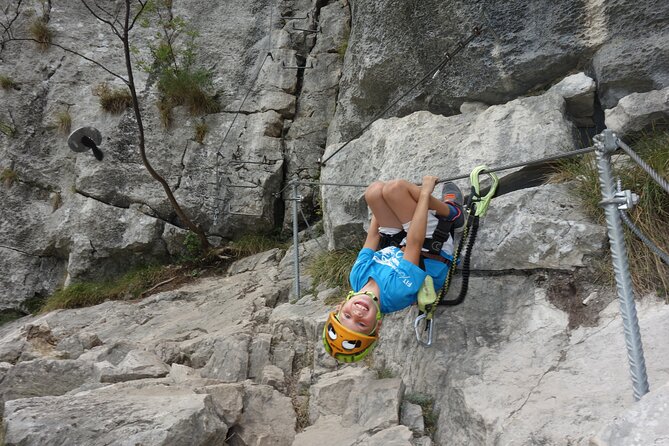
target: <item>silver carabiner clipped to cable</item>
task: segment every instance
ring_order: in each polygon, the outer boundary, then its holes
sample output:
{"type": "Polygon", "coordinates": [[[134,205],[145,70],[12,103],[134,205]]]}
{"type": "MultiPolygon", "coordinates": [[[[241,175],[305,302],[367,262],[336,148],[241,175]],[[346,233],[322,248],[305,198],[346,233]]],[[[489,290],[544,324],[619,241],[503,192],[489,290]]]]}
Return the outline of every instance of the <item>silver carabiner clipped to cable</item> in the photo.
{"type": "Polygon", "coordinates": [[[414,323],[414,328],[416,336],[417,341],[421,344],[428,347],[432,345],[433,323],[432,319],[427,319],[427,313],[422,313],[417,316],[414,323]],[[427,331],[428,335],[427,342],[424,341],[422,336],[420,332],[421,322],[425,318],[425,328],[421,331],[427,331]]]}

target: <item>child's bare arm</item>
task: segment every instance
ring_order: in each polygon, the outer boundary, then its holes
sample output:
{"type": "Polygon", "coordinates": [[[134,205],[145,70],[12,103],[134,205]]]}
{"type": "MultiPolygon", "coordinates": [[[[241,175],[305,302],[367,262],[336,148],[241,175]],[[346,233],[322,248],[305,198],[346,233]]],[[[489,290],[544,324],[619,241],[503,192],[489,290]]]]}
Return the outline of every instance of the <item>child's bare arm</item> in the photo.
{"type": "Polygon", "coordinates": [[[367,234],[366,240],[364,244],[363,248],[369,248],[373,250],[376,250],[379,244],[380,240],[379,228],[378,224],[374,215],[372,215],[369,228],[367,234]]]}
{"type": "Polygon", "coordinates": [[[407,242],[404,254],[404,258],[408,261],[416,265],[420,265],[420,260],[421,250],[424,242],[427,223],[427,216],[431,195],[438,179],[433,176],[424,176],[423,181],[418,200],[407,236],[407,242]]]}

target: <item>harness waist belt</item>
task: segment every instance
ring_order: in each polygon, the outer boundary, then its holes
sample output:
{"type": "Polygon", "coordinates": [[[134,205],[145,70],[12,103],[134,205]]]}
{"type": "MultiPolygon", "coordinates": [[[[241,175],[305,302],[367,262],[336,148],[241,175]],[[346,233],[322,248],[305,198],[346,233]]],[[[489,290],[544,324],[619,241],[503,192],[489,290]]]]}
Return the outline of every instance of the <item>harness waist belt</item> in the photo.
{"type": "Polygon", "coordinates": [[[446,258],[439,254],[434,254],[427,252],[421,252],[421,256],[425,258],[427,258],[445,263],[450,266],[451,262],[450,260],[446,258]]]}

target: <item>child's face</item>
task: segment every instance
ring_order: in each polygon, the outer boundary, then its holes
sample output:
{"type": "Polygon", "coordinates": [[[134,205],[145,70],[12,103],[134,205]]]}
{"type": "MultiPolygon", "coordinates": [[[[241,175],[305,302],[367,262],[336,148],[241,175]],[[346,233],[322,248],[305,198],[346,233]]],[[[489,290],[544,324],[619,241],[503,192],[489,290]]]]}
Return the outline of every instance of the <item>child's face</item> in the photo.
{"type": "Polygon", "coordinates": [[[360,333],[369,334],[373,331],[377,323],[376,318],[378,310],[377,306],[374,302],[371,297],[366,294],[359,294],[353,296],[349,299],[341,304],[338,315],[339,322],[350,330],[360,333]]]}

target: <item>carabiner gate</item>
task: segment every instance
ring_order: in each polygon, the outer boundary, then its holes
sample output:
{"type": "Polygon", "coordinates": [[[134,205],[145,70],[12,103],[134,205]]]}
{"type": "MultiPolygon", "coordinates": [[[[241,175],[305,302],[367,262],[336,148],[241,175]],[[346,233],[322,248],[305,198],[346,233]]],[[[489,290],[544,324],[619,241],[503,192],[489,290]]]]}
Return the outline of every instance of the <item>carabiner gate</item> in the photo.
{"type": "Polygon", "coordinates": [[[432,318],[428,318],[426,313],[421,313],[416,317],[414,324],[414,328],[416,336],[417,341],[421,344],[428,347],[432,345],[433,323],[432,318]],[[420,327],[422,319],[425,319],[425,328],[421,331],[425,332],[426,330],[428,333],[427,342],[424,341],[422,336],[420,332],[420,327]]]}

